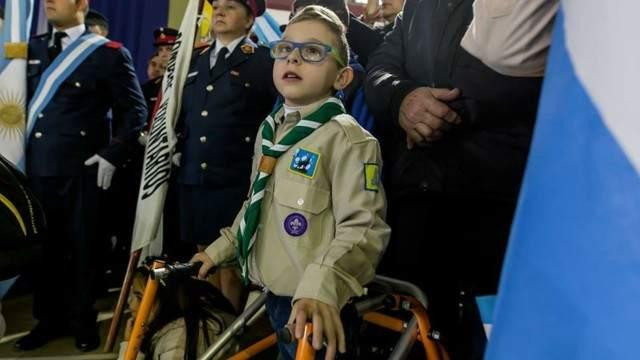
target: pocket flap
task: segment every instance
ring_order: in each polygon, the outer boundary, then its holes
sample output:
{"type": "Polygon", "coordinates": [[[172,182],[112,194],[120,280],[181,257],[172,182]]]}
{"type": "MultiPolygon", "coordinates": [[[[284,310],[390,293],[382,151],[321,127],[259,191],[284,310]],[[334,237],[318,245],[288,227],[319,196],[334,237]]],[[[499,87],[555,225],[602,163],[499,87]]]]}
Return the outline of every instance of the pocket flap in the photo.
{"type": "Polygon", "coordinates": [[[279,181],[275,188],[274,197],[278,203],[284,206],[305,211],[314,214],[318,214],[325,210],[328,207],[330,198],[330,192],[326,190],[306,184],[295,182],[285,179],[278,179],[279,181]]]}

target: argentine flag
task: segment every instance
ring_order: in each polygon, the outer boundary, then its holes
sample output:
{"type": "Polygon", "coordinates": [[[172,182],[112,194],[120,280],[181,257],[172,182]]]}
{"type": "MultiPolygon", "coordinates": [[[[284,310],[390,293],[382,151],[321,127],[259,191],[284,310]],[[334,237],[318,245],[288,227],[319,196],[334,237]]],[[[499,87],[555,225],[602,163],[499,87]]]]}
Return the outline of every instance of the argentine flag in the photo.
{"type": "Polygon", "coordinates": [[[269,10],[266,10],[263,15],[255,19],[255,23],[253,29],[257,36],[261,44],[268,46],[271,42],[276,41],[281,39],[282,35],[279,24],[275,18],[269,13],[269,10]]]}
{"type": "Polygon", "coordinates": [[[0,153],[24,172],[25,158],[25,129],[27,86],[26,82],[27,54],[30,27],[30,16],[33,5],[33,0],[6,0],[5,20],[0,33],[0,153]]]}
{"type": "Polygon", "coordinates": [[[639,0],[565,0],[557,18],[534,138],[502,276],[495,312],[495,321],[486,356],[489,360],[640,359],[640,59],[639,0]]]}

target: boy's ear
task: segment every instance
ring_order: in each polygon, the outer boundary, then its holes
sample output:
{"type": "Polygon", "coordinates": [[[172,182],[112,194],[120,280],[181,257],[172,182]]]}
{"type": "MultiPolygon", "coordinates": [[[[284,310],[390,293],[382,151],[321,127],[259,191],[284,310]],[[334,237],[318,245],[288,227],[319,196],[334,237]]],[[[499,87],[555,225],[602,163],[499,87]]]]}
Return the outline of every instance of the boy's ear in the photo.
{"type": "Polygon", "coordinates": [[[354,77],[354,73],[353,69],[349,66],[345,67],[339,71],[338,75],[333,85],[333,86],[335,90],[342,90],[348,86],[352,81],[354,77]]]}

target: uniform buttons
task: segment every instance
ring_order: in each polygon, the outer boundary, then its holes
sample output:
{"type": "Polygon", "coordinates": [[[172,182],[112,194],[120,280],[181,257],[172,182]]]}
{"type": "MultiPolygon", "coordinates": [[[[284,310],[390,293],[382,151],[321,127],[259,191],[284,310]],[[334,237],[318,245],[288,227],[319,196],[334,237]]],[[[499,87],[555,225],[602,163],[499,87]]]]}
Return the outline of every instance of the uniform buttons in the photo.
{"type": "Polygon", "coordinates": [[[207,138],[206,136],[202,136],[201,138],[200,136],[200,142],[202,143],[206,143],[207,139],[207,138]]]}
{"type": "Polygon", "coordinates": [[[208,111],[204,110],[201,112],[201,116],[204,117],[208,116],[208,111]]]}
{"type": "Polygon", "coordinates": [[[81,130],[80,133],[80,135],[84,137],[85,135],[86,137],[86,132],[83,130],[81,130]]]}
{"type": "Polygon", "coordinates": [[[43,118],[44,116],[41,112],[38,116],[38,118],[43,118]]]}
{"type": "Polygon", "coordinates": [[[36,136],[34,137],[38,139],[42,137],[43,134],[41,132],[37,132],[33,135],[36,136]]]}
{"type": "Polygon", "coordinates": [[[206,85],[206,90],[209,92],[213,91],[214,87],[213,85],[208,85],[207,87],[206,85]]]}
{"type": "Polygon", "coordinates": [[[251,138],[249,137],[245,137],[245,139],[244,139],[246,143],[250,143],[251,142],[251,138]]]}
{"type": "Polygon", "coordinates": [[[207,168],[207,163],[204,163],[204,162],[200,164],[200,166],[202,170],[206,170],[207,168]]]}
{"type": "Polygon", "coordinates": [[[429,183],[426,181],[421,181],[419,185],[419,187],[420,191],[425,192],[429,189],[429,183]]]}
{"type": "Polygon", "coordinates": [[[250,83],[246,83],[243,85],[247,88],[249,88],[251,86],[250,83]]]}
{"type": "Polygon", "coordinates": [[[80,88],[81,87],[81,83],[77,82],[74,83],[75,87],[80,88]]]}
{"type": "Polygon", "coordinates": [[[297,204],[300,206],[302,206],[304,203],[304,199],[300,198],[297,200],[297,204]]]}

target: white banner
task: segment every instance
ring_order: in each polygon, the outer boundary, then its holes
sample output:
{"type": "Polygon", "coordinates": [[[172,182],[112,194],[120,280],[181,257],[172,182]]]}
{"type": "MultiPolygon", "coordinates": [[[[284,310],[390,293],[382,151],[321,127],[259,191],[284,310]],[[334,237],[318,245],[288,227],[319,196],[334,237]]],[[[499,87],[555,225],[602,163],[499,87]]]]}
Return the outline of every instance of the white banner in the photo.
{"type": "Polygon", "coordinates": [[[199,0],[190,0],[186,9],[176,42],[172,50],[172,54],[163,79],[162,92],[158,100],[160,104],[153,118],[151,129],[149,133],[144,158],[143,175],[138,196],[138,201],[131,248],[132,252],[142,249],[141,260],[150,255],[159,255],[162,249],[161,240],[161,221],[171,168],[171,160],[177,140],[174,128],[180,111],[183,87],[188,73],[193,49],[197,24],[199,0]]]}

